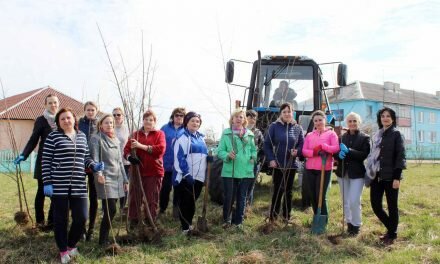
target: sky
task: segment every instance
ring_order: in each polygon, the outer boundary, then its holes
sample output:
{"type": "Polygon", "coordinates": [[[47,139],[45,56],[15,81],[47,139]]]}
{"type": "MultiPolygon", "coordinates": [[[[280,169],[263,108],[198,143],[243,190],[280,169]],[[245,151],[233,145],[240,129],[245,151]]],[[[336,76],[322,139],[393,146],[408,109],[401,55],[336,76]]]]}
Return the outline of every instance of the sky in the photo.
{"type": "MultiPolygon", "coordinates": [[[[158,127],[166,122],[173,108],[179,106],[201,113],[203,122],[201,130],[215,129],[218,138],[222,127],[227,126],[230,102],[227,86],[224,81],[224,62],[232,58],[250,61],[256,60],[258,49],[265,55],[306,55],[319,63],[341,61],[348,65],[348,79],[381,84],[385,81],[400,83],[401,88],[432,93],[440,90],[440,86],[436,78],[440,73],[439,59],[440,1],[397,0],[381,1],[295,1],[234,1],[230,0],[214,1],[161,1],[139,0],[117,1],[106,0],[44,1],[0,1],[0,75],[7,97],[48,85],[80,101],[92,100],[98,102],[102,111],[107,112],[121,103],[105,50],[97,26],[101,29],[111,58],[119,77],[123,76],[123,64],[129,74],[128,85],[133,91],[142,84],[142,36],[146,61],[150,56],[154,69],[152,105],[158,116],[158,127]]],[[[244,88],[229,86],[232,100],[243,99],[244,88]]]]}

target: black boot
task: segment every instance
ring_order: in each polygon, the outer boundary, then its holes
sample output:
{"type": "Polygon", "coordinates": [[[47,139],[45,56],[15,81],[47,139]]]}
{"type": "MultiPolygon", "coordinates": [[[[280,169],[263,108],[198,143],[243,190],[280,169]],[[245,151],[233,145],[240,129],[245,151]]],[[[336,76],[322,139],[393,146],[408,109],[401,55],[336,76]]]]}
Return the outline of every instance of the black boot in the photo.
{"type": "Polygon", "coordinates": [[[350,236],[354,236],[353,237],[358,235],[360,231],[360,226],[352,226],[352,229],[350,233],[349,234],[350,236]]]}
{"type": "Polygon", "coordinates": [[[347,223],[347,230],[348,234],[351,234],[353,230],[353,226],[354,227],[351,223],[347,223]]]}

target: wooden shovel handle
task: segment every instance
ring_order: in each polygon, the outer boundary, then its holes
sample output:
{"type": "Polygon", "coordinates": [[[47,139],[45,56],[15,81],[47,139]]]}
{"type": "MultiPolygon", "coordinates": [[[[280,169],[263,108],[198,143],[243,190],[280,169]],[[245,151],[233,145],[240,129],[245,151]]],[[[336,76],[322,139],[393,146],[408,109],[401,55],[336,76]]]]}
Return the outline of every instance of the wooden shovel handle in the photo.
{"type": "Polygon", "coordinates": [[[209,181],[211,170],[211,162],[208,161],[207,164],[207,174],[205,178],[205,183],[204,198],[203,202],[202,217],[205,218],[206,216],[206,209],[208,201],[208,195],[209,181]]]}
{"type": "Polygon", "coordinates": [[[320,182],[320,188],[318,204],[318,208],[320,209],[322,208],[322,204],[323,188],[324,184],[325,170],[325,166],[327,158],[327,155],[323,156],[325,157],[322,157],[321,175],[320,182]]]}

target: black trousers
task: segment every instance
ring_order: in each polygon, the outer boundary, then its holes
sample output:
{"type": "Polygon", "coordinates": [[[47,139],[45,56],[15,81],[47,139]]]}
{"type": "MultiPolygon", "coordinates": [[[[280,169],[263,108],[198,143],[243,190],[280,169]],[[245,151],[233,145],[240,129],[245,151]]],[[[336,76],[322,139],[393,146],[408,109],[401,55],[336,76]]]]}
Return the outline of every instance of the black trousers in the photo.
{"type": "Polygon", "coordinates": [[[110,228],[110,225],[113,219],[116,214],[116,208],[117,200],[119,199],[103,199],[102,202],[103,216],[100,227],[99,240],[99,244],[101,245],[105,244],[108,240],[110,228]]]}
{"type": "MultiPolygon", "coordinates": [[[[125,192],[125,196],[120,198],[119,200],[121,212],[123,210],[126,204],[128,195],[128,192],[125,192]]],[[[128,179],[130,179],[129,173],[129,169],[130,165],[124,165],[124,169],[128,179]]]]}
{"type": "MultiPolygon", "coordinates": [[[[160,192],[159,204],[160,212],[165,212],[168,206],[169,201],[169,197],[173,186],[172,183],[172,178],[173,172],[171,171],[165,171],[164,177],[162,182],[162,186],[160,192]]],[[[173,205],[176,205],[177,198],[175,193],[173,193],[173,205]]]]}
{"type": "Polygon", "coordinates": [[[204,183],[197,180],[195,180],[193,186],[187,183],[184,178],[175,188],[176,193],[177,197],[177,203],[179,210],[179,216],[181,224],[182,230],[188,230],[190,225],[192,225],[192,221],[195,213],[195,203],[200,195],[204,183]]]}
{"type": "MultiPolygon", "coordinates": [[[[36,223],[39,224],[44,224],[45,222],[44,209],[45,198],[44,191],[44,187],[42,179],[37,179],[38,185],[37,191],[36,193],[34,206],[35,208],[35,213],[36,223]]],[[[47,222],[47,225],[52,225],[53,223],[53,208],[52,201],[50,204],[47,222]]]]}
{"type": "Polygon", "coordinates": [[[93,231],[95,224],[97,214],[98,204],[97,194],[94,182],[94,177],[93,173],[87,173],[88,181],[89,202],[89,223],[88,232],[89,232],[93,231]]]}
{"type": "Polygon", "coordinates": [[[74,248],[82,236],[83,235],[84,227],[87,217],[87,198],[83,197],[79,198],[69,196],[65,197],[60,197],[54,196],[52,199],[54,214],[54,230],[56,243],[58,247],[60,252],[66,251],[67,247],[74,248]],[[69,232],[68,230],[69,210],[71,210],[72,223],[69,232]]]}
{"type": "Polygon", "coordinates": [[[372,181],[370,188],[370,199],[372,208],[375,214],[379,219],[383,223],[387,229],[388,236],[393,239],[397,237],[397,229],[399,220],[398,207],[398,194],[399,190],[392,187],[393,181],[379,181],[377,176],[376,179],[372,181]],[[385,193],[387,203],[388,211],[388,215],[385,211],[382,204],[384,193],[385,193]]]}
{"type": "Polygon", "coordinates": [[[292,206],[292,189],[294,181],[296,170],[292,169],[282,170],[284,169],[274,169],[273,174],[273,179],[274,191],[273,191],[271,207],[270,214],[271,219],[275,219],[279,215],[281,203],[281,199],[283,201],[282,212],[283,218],[290,219],[290,214],[292,206]]]}
{"type": "MultiPolygon", "coordinates": [[[[316,170],[306,169],[303,178],[303,183],[305,186],[315,214],[317,213],[317,208],[318,208],[320,188],[321,172],[320,170],[316,170]]],[[[328,215],[327,194],[331,176],[331,171],[324,171],[324,181],[322,198],[321,215],[328,215]]]]}

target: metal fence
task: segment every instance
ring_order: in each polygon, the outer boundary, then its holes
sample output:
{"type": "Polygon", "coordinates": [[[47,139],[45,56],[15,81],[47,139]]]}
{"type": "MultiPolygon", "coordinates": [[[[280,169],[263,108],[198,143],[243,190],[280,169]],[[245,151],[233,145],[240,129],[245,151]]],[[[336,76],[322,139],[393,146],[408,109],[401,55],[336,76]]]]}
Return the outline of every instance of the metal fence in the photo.
{"type": "MultiPolygon", "coordinates": [[[[13,162],[16,157],[12,150],[1,150],[0,153],[0,173],[6,173],[11,172],[15,173],[15,166],[13,162]]],[[[27,160],[20,163],[22,172],[28,173],[32,173],[34,169],[36,157],[36,153],[32,152],[30,156],[29,156],[27,160]]]]}

